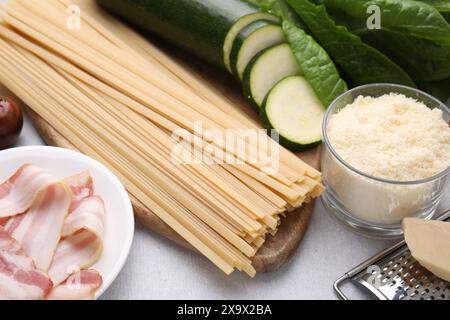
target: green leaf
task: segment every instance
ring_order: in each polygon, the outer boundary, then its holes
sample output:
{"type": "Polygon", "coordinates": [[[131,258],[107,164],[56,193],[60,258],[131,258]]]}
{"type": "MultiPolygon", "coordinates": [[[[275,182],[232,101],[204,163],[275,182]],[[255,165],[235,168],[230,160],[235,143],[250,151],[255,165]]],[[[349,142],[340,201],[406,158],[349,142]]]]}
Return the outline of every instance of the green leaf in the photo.
{"type": "Polygon", "coordinates": [[[420,0],[418,1],[426,3],[436,8],[438,11],[443,12],[450,12],[450,1],[448,0],[420,0]]]}
{"type": "Polygon", "coordinates": [[[368,29],[365,21],[352,16],[338,8],[328,6],[327,11],[334,21],[339,24],[344,25],[353,33],[358,36],[365,42],[379,50],[403,68],[416,82],[433,81],[441,80],[450,76],[450,47],[437,44],[430,40],[412,36],[386,29],[382,23],[382,29],[368,29]]]}
{"type": "Polygon", "coordinates": [[[418,86],[425,91],[439,99],[443,102],[445,103],[449,103],[450,101],[450,78],[437,82],[434,82],[422,83],[418,86]]]}
{"type": "Polygon", "coordinates": [[[441,13],[446,20],[450,23],[450,11],[448,12],[443,12],[441,13]]]}
{"type": "Polygon", "coordinates": [[[278,0],[277,5],[280,11],[281,17],[283,21],[288,21],[304,31],[307,35],[311,33],[308,28],[306,24],[302,21],[298,14],[288,5],[287,4],[285,0],[278,0]]]}
{"type": "Polygon", "coordinates": [[[281,16],[281,11],[279,7],[278,0],[246,0],[246,1],[255,5],[265,11],[273,14],[279,16],[281,16]]]}
{"type": "Polygon", "coordinates": [[[391,58],[395,62],[399,64],[416,82],[435,81],[445,79],[450,76],[450,47],[440,46],[431,41],[384,30],[374,30],[362,29],[354,32],[362,38],[366,42],[379,50],[391,58]]]}
{"type": "Polygon", "coordinates": [[[406,72],[395,63],[383,54],[374,48],[366,44],[357,36],[349,32],[345,27],[336,25],[334,21],[329,17],[323,5],[318,6],[307,0],[287,0],[288,4],[292,7],[306,24],[323,48],[329,53],[343,73],[345,78],[349,79],[352,84],[356,86],[370,83],[385,82],[415,86],[413,81],[406,72]]]}
{"type": "Polygon", "coordinates": [[[383,30],[387,30],[407,35],[430,40],[437,44],[450,46],[450,25],[439,12],[432,6],[424,2],[409,0],[324,0],[326,7],[335,10],[339,10],[360,21],[361,25],[366,25],[366,22],[371,15],[368,11],[369,6],[375,5],[379,7],[381,11],[381,26],[383,30]]]}
{"type": "Polygon", "coordinates": [[[348,90],[346,83],[342,80],[336,67],[327,53],[311,36],[307,35],[304,31],[288,20],[283,20],[283,29],[289,43],[306,78],[325,107],[327,107],[341,94],[348,90]]]}

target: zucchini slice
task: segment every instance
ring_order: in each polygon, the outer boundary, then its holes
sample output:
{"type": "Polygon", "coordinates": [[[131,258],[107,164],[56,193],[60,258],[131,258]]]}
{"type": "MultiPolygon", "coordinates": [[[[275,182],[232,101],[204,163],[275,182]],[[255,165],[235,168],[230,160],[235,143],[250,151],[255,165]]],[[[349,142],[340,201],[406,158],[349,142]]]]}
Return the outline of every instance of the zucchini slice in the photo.
{"type": "Polygon", "coordinates": [[[256,56],[248,65],[244,73],[243,82],[244,92],[254,106],[259,110],[268,92],[281,80],[289,76],[302,75],[301,69],[295,57],[289,44],[284,43],[265,50],[256,56]]]}
{"type": "Polygon", "coordinates": [[[232,72],[230,61],[230,56],[232,49],[234,41],[236,37],[245,27],[254,22],[260,20],[264,20],[276,22],[280,23],[280,19],[277,17],[268,13],[260,12],[250,14],[242,17],[232,26],[227,35],[225,39],[223,47],[224,57],[224,63],[229,72],[232,72]]]}
{"type": "Polygon", "coordinates": [[[303,76],[291,76],[280,81],[269,93],[265,101],[261,110],[261,117],[264,125],[267,130],[275,129],[279,131],[280,144],[293,151],[302,151],[313,147],[321,143],[322,139],[322,121],[325,113],[325,109],[311,86],[303,76]]]}
{"type": "Polygon", "coordinates": [[[231,67],[234,75],[240,80],[242,80],[245,69],[251,60],[260,52],[272,46],[285,42],[285,38],[281,26],[270,21],[263,20],[259,21],[256,21],[250,24],[246,27],[236,36],[230,56],[231,67]]]}

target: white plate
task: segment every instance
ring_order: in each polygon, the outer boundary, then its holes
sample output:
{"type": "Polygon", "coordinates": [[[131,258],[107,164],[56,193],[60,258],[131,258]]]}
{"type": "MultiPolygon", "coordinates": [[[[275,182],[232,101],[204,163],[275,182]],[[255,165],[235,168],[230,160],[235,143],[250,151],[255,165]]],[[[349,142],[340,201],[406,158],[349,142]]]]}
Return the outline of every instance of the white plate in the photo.
{"type": "Polygon", "coordinates": [[[0,151],[0,182],[6,181],[21,165],[29,163],[47,169],[56,176],[61,178],[85,171],[89,171],[93,177],[95,193],[103,198],[106,208],[104,242],[104,249],[102,257],[92,268],[100,272],[103,279],[103,284],[96,294],[96,298],[100,297],[115,279],[124,265],[128,256],[134,235],[134,219],[132,206],[126,191],[116,176],[107,168],[95,160],[79,153],[66,149],[42,146],[35,146],[31,147],[21,147],[0,151]]]}

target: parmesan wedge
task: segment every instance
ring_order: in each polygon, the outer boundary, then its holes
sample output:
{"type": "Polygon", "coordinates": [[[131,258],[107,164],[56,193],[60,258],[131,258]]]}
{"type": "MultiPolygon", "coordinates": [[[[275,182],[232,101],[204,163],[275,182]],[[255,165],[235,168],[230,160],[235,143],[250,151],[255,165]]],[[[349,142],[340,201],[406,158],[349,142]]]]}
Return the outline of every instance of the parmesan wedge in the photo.
{"type": "Polygon", "coordinates": [[[450,223],[446,222],[425,220],[413,218],[407,218],[403,220],[403,229],[406,242],[414,258],[425,268],[437,276],[447,281],[450,281],[450,223]]]}

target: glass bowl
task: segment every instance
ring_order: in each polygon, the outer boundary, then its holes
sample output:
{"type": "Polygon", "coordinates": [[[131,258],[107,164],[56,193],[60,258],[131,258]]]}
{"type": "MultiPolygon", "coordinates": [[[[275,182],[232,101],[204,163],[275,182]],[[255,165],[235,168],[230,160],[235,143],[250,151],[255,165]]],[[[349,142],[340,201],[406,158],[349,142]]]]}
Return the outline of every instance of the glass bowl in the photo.
{"type": "Polygon", "coordinates": [[[379,238],[394,238],[402,236],[401,224],[403,217],[416,217],[426,219],[433,218],[443,193],[450,171],[450,167],[431,178],[415,181],[394,181],[371,176],[354,168],[342,159],[330,143],[328,135],[328,124],[331,116],[353,102],[358,96],[368,96],[377,97],[391,93],[398,93],[415,99],[432,109],[441,108],[445,122],[450,122],[450,112],[448,107],[433,97],[419,90],[405,86],[390,84],[371,84],[352,89],[339,97],[331,104],[325,115],[323,125],[324,146],[322,150],[322,165],[323,179],[326,190],[321,198],[326,209],[343,224],[349,227],[354,231],[368,237],[379,238]]]}

